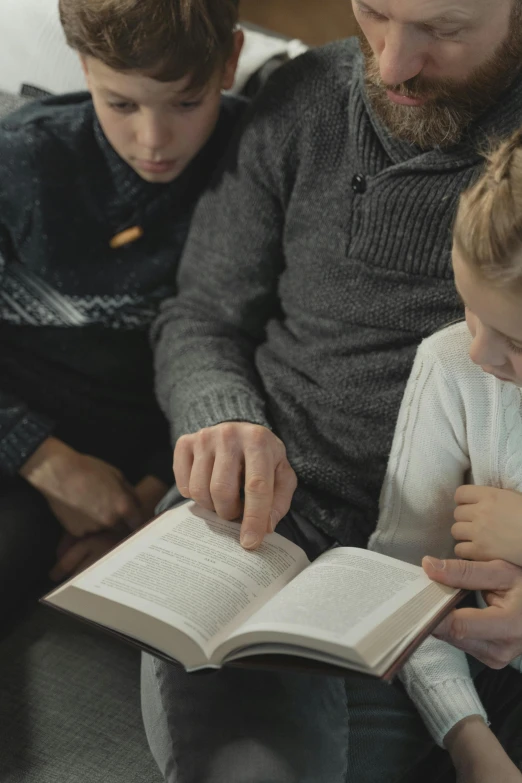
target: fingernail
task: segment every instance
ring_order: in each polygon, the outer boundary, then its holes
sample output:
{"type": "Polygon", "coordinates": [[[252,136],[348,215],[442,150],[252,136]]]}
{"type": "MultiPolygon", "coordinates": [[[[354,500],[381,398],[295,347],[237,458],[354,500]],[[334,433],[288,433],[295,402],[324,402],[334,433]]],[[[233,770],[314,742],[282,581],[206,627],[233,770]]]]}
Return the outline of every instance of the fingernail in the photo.
{"type": "Polygon", "coordinates": [[[251,531],[247,531],[241,535],[241,545],[246,549],[252,549],[256,547],[259,541],[259,536],[255,533],[251,531]]]}
{"type": "Polygon", "coordinates": [[[446,561],[431,557],[427,557],[426,559],[430,564],[433,569],[437,571],[441,571],[445,569],[446,565],[446,561]]]}

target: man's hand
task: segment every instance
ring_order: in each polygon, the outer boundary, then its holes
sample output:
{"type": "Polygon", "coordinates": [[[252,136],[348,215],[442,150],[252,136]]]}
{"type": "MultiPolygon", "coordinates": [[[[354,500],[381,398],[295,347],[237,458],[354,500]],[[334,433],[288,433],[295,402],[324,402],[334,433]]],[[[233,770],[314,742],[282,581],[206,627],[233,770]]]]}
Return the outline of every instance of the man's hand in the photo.
{"type": "Polygon", "coordinates": [[[114,527],[122,523],[133,530],[146,520],[138,496],[120,471],[99,459],[79,453],[55,438],[48,438],[24,465],[19,473],[44,496],[53,512],[65,529],[74,536],[79,538],[87,534],[114,527]]]}
{"type": "Polygon", "coordinates": [[[267,428],[243,422],[229,422],[204,429],[195,434],[184,436],[177,441],[174,457],[174,469],[177,487],[183,496],[192,499],[204,508],[214,511],[221,517],[228,520],[242,518],[241,543],[245,549],[256,549],[261,543],[265,534],[273,532],[279,522],[288,511],[297,485],[297,478],[287,459],[284,444],[267,428]],[[244,487],[244,509],[240,493],[244,487]]]}
{"type": "Polygon", "coordinates": [[[456,609],[448,615],[433,634],[439,638],[474,656],[493,669],[502,669],[522,653],[522,568],[503,561],[475,562],[460,560],[440,560],[428,557],[423,560],[424,570],[432,580],[457,588],[481,591],[487,605],[486,609],[472,608],[456,609]]]}
{"type": "Polygon", "coordinates": [[[452,534],[459,543],[455,548],[456,557],[470,560],[483,561],[500,559],[522,566],[522,494],[517,492],[486,487],[470,486],[461,486],[454,497],[457,505],[454,515],[456,522],[452,528],[452,534]]]}

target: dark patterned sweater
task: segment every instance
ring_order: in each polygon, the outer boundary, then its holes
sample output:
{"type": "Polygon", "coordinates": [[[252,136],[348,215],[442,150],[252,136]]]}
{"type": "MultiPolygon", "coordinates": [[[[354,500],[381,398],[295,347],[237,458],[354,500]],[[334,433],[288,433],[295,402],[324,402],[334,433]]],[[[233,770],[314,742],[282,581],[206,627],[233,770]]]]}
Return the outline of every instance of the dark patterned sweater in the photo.
{"type": "Polygon", "coordinates": [[[171,478],[168,427],[154,400],[152,355],[147,332],[162,299],[175,294],[177,266],[197,198],[208,185],[218,160],[222,157],[245,105],[240,99],[223,98],[219,122],[210,141],[178,179],[168,185],[145,183],[115,152],[100,129],[89,94],[82,93],[34,102],[0,122],[0,478],[14,475],[39,444],[51,433],[80,449],[124,464],[130,448],[145,455],[139,469],[171,478]],[[143,229],[143,238],[119,249],[110,248],[110,240],[118,233],[137,224],[143,229]]]}
{"type": "Polygon", "coordinates": [[[376,523],[380,491],[401,400],[417,347],[423,337],[462,314],[454,292],[450,255],[451,231],[459,193],[473,181],[483,166],[477,150],[487,136],[504,136],[522,124],[522,79],[520,75],[494,108],[474,125],[462,143],[451,149],[425,151],[393,139],[374,115],[365,95],[362,57],[356,40],[349,40],[313,50],[280,69],[256,101],[250,119],[217,190],[206,194],[198,205],[180,269],[178,300],[167,301],[156,325],[158,386],[162,407],[171,420],[175,437],[225,420],[244,420],[272,427],[282,439],[300,482],[292,508],[344,544],[364,545],[376,523]]]}

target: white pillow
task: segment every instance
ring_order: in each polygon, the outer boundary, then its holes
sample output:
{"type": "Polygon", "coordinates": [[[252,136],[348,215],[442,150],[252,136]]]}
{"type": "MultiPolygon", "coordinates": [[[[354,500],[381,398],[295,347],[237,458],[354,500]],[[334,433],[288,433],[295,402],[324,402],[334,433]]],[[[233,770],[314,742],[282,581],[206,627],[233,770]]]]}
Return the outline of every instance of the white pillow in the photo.
{"type": "Polygon", "coordinates": [[[77,55],[68,47],[59,21],[57,0],[0,0],[0,89],[19,94],[23,85],[27,84],[54,93],[60,93],[85,89],[85,82],[77,55]]]}
{"type": "MultiPolygon", "coordinates": [[[[0,90],[20,94],[23,84],[54,93],[72,92],[85,89],[84,79],[77,55],[67,46],[59,19],[57,0],[0,0],[0,90]]],[[[291,58],[307,49],[300,41],[288,41],[253,30],[245,30],[246,38],[245,47],[239,66],[234,92],[241,91],[251,75],[273,56],[285,53],[291,58]]]]}

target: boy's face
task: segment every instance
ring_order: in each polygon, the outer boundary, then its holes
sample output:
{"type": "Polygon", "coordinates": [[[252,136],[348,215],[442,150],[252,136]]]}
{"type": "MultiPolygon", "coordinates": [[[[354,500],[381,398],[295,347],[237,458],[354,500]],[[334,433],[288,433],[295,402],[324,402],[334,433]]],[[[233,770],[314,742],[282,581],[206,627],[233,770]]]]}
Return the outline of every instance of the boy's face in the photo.
{"type": "Polygon", "coordinates": [[[93,57],[81,57],[83,68],[99,121],[108,140],[120,157],[146,181],[154,183],[170,183],[179,176],[203,147],[212,134],[219,116],[221,91],[232,87],[243,38],[242,33],[237,32],[235,51],[222,70],[204,87],[197,90],[190,89],[190,76],[175,82],[161,82],[136,73],[115,71],[93,57]]]}

